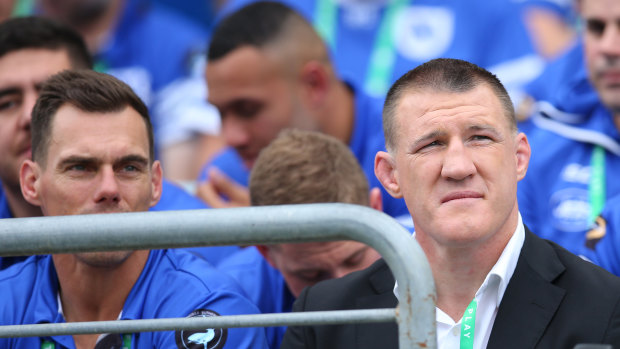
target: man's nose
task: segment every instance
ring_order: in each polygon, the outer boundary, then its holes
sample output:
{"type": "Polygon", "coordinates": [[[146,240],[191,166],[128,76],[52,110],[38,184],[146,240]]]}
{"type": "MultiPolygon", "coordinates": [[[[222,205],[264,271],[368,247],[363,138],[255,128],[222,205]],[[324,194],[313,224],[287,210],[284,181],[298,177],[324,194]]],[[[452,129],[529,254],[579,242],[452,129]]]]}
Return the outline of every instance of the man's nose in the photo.
{"type": "Polygon", "coordinates": [[[455,180],[462,180],[472,175],[476,172],[476,167],[465,145],[460,141],[451,141],[445,151],[442,166],[441,175],[445,178],[455,180]]]}
{"type": "Polygon", "coordinates": [[[32,111],[38,97],[38,94],[33,92],[26,92],[23,97],[22,108],[19,122],[20,128],[25,129],[30,129],[32,111]]]}
{"type": "Polygon", "coordinates": [[[234,116],[230,116],[223,119],[222,124],[222,133],[225,140],[228,145],[232,147],[239,147],[247,145],[249,143],[250,137],[248,130],[248,125],[234,116]]]}
{"type": "Polygon", "coordinates": [[[620,24],[614,22],[613,26],[612,24],[607,25],[603,33],[600,44],[601,51],[607,55],[612,56],[620,56],[620,24]]]}
{"type": "Polygon", "coordinates": [[[116,203],[120,201],[120,195],[118,181],[115,175],[115,172],[111,166],[105,166],[100,169],[99,178],[98,189],[95,195],[95,201],[98,203],[116,203]]]}

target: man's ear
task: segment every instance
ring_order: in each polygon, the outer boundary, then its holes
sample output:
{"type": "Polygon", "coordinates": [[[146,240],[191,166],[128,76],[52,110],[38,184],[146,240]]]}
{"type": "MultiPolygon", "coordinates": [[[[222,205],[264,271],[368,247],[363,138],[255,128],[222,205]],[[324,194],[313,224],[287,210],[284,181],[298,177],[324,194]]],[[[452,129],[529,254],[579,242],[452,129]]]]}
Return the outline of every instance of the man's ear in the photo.
{"type": "Polygon", "coordinates": [[[401,198],[403,197],[400,186],[398,182],[397,173],[393,157],[387,152],[380,151],[376,154],[375,161],[375,165],[374,167],[376,176],[379,180],[388,193],[395,198],[401,198]]]}
{"type": "Polygon", "coordinates": [[[39,181],[41,173],[41,170],[38,164],[30,160],[25,160],[22,164],[20,171],[20,185],[22,194],[26,201],[33,205],[37,206],[41,206],[39,187],[39,181]]]}
{"type": "Polygon", "coordinates": [[[381,189],[377,187],[375,187],[370,190],[369,197],[369,203],[370,207],[374,209],[379,211],[383,211],[382,194],[381,189]]]}
{"type": "Polygon", "coordinates": [[[155,206],[159,201],[161,197],[162,193],[163,171],[159,160],[155,160],[152,165],[151,172],[151,179],[152,193],[150,207],[155,206]]]}
{"type": "Polygon", "coordinates": [[[531,149],[527,138],[525,134],[519,133],[516,137],[515,150],[516,158],[517,180],[519,181],[525,177],[528,168],[531,155],[531,149]]]}
{"type": "Polygon", "coordinates": [[[256,247],[259,252],[265,259],[273,268],[277,269],[277,268],[271,255],[271,250],[272,248],[266,245],[256,245],[256,247]]]}
{"type": "Polygon", "coordinates": [[[313,60],[304,64],[300,72],[299,76],[301,84],[303,87],[303,95],[306,100],[312,107],[317,108],[322,106],[328,94],[330,81],[328,72],[322,63],[313,60]]]}

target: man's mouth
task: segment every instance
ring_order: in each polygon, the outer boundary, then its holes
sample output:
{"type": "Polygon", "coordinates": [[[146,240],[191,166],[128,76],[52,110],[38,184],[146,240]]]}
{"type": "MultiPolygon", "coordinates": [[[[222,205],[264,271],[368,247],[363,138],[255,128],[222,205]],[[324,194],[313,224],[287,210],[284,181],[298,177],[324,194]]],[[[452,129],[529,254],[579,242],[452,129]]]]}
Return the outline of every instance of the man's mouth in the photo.
{"type": "Polygon", "coordinates": [[[473,191],[457,191],[448,194],[441,199],[441,204],[446,203],[451,201],[467,199],[478,199],[483,198],[483,195],[477,192],[473,191]]]}

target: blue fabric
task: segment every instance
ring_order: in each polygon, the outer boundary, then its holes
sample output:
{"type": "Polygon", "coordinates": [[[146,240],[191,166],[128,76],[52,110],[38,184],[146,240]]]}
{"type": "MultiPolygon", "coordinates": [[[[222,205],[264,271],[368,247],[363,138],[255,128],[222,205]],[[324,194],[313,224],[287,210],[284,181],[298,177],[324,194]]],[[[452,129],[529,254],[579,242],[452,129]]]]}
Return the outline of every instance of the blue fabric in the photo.
{"type": "MultiPolygon", "coordinates": [[[[142,273],[126,299],[121,318],[125,320],[134,319],[181,317],[187,316],[197,309],[207,309],[222,315],[245,314],[256,313],[257,309],[242,295],[242,291],[233,280],[201,260],[183,252],[168,250],[155,250],[151,253],[142,273]]],[[[50,256],[35,256],[0,273],[0,308],[1,324],[63,323],[65,318],[59,313],[58,296],[58,279],[50,256]]],[[[262,328],[250,328],[246,329],[229,329],[225,348],[264,348],[266,344],[262,328]]],[[[135,334],[132,338],[132,348],[176,348],[174,331],[135,334]]],[[[0,338],[0,348],[40,348],[40,338],[26,337],[28,338],[0,338]]],[[[72,336],[55,336],[47,339],[56,343],[56,348],[75,348],[72,336]]]]}
{"type": "MultiPolygon", "coordinates": [[[[518,197],[519,207],[524,222],[533,232],[546,239],[552,240],[575,253],[581,253],[585,232],[589,226],[590,203],[588,189],[591,169],[590,165],[593,148],[597,144],[605,149],[605,173],[606,199],[620,194],[620,181],[616,180],[620,167],[620,135],[614,124],[611,113],[600,103],[588,114],[572,114],[573,123],[561,120],[567,116],[559,111],[542,112],[533,116],[534,128],[530,130],[528,136],[532,151],[531,158],[527,174],[518,187],[518,197]]],[[[573,106],[580,106],[579,101],[566,101],[573,106]]],[[[557,105],[558,109],[563,109],[563,105],[557,105]]],[[[584,94],[584,98],[591,97],[584,94]]]]}
{"type": "MultiPolygon", "coordinates": [[[[477,1],[447,0],[410,0],[408,6],[394,19],[394,38],[396,54],[392,75],[389,80],[390,84],[411,69],[431,59],[441,57],[463,59],[498,73],[500,78],[509,90],[520,90],[524,84],[535,78],[544,64],[537,56],[522,21],[520,6],[513,0],[477,1]],[[523,61],[517,62],[523,58],[531,58],[535,60],[534,67],[528,64],[522,65],[523,61]]],[[[348,5],[341,2],[338,6],[335,41],[332,48],[332,54],[335,65],[342,76],[353,81],[360,86],[364,86],[368,70],[371,54],[388,1],[355,1],[348,5]]],[[[299,1],[295,0],[278,0],[295,9],[313,23],[318,0],[299,1]]],[[[257,0],[229,0],[222,11],[224,15],[257,0]]]]}
{"type": "Polygon", "coordinates": [[[600,216],[605,221],[596,225],[596,229],[601,229],[605,234],[595,245],[595,249],[584,248],[584,255],[596,264],[602,267],[615,275],[620,276],[620,195],[609,200],[600,216]]]}
{"type": "MultiPolygon", "coordinates": [[[[209,207],[196,197],[188,193],[184,190],[166,179],[163,179],[162,195],[159,202],[149,210],[154,211],[185,210],[200,209],[205,209],[209,207]]],[[[181,248],[204,259],[213,265],[218,265],[221,260],[240,249],[238,246],[211,246],[207,247],[203,247],[181,248]]]]}
{"type": "Polygon", "coordinates": [[[3,189],[1,181],[0,184],[0,219],[9,218],[13,218],[12,212],[11,211],[6,197],[3,189]]]}
{"type": "MultiPolygon", "coordinates": [[[[250,246],[243,249],[221,262],[218,268],[231,276],[238,281],[252,302],[257,305],[261,313],[275,313],[290,312],[295,298],[286,285],[284,279],[279,271],[271,266],[262,256],[254,246],[250,246]]],[[[269,348],[278,349],[287,327],[282,326],[280,327],[271,327],[265,328],[269,348]]]]}
{"type": "Polygon", "coordinates": [[[562,111],[569,113],[574,113],[588,116],[600,103],[596,92],[589,82],[583,56],[583,41],[577,41],[567,52],[548,64],[540,76],[525,87],[525,92],[537,101],[547,101],[562,111]]]}
{"type": "MultiPolygon", "coordinates": [[[[370,188],[379,187],[382,191],[383,211],[396,219],[402,224],[411,227],[411,217],[403,199],[396,199],[387,193],[374,174],[374,163],[376,152],[385,150],[385,144],[381,119],[383,103],[380,99],[371,97],[358,90],[355,94],[355,115],[354,126],[349,146],[359,162],[369,182],[370,188]]],[[[249,170],[244,166],[240,158],[233,148],[226,148],[202,168],[199,181],[205,180],[210,167],[216,167],[238,183],[247,187],[249,180],[249,170]]]]}

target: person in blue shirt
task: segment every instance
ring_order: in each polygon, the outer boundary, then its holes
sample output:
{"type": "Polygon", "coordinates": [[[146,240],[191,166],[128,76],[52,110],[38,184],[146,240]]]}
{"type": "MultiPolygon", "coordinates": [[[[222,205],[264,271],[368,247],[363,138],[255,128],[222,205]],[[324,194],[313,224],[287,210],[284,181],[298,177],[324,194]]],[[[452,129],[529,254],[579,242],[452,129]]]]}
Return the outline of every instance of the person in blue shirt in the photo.
{"type": "MultiPolygon", "coordinates": [[[[382,101],[370,97],[355,85],[339,79],[330,61],[327,48],[310,24],[299,14],[282,4],[265,2],[248,5],[219,22],[210,41],[206,73],[209,90],[208,101],[219,109],[222,120],[222,135],[229,147],[204,167],[203,177],[209,179],[199,187],[198,194],[212,207],[247,205],[249,201],[246,187],[248,175],[260,151],[270,143],[282,129],[291,128],[320,131],[333,136],[348,144],[362,166],[372,187],[380,187],[373,170],[375,153],[384,148],[381,118],[382,101]],[[221,199],[222,194],[228,201],[221,199]]],[[[411,222],[403,200],[383,195],[384,212],[405,222],[411,222]]]]}
{"type": "MultiPolygon", "coordinates": [[[[545,65],[545,60],[537,52],[523,22],[521,2],[506,0],[493,1],[427,0],[277,0],[296,10],[312,23],[330,47],[335,67],[339,74],[361,87],[366,93],[383,99],[390,85],[404,73],[430,59],[441,57],[463,59],[484,67],[496,74],[507,88],[513,98],[517,98],[524,84],[536,77],[545,65]]],[[[257,0],[229,0],[221,11],[223,16],[257,0]]]]}
{"type": "Polygon", "coordinates": [[[579,60],[583,59],[583,68],[570,71],[569,77],[558,80],[564,82],[550,96],[550,103],[539,102],[538,112],[531,117],[532,127],[526,131],[533,151],[527,177],[519,184],[518,195],[521,211],[525,224],[542,237],[556,242],[574,253],[579,253],[584,239],[583,234],[593,222],[606,204],[607,199],[620,194],[620,182],[614,179],[620,167],[620,93],[617,87],[618,69],[615,62],[620,61],[620,35],[617,30],[617,22],[620,17],[620,4],[612,1],[584,0],[579,2],[579,12],[583,19],[584,25],[581,48],[583,53],[572,51],[559,61],[566,66],[579,66],[579,60]]]}
{"type": "MultiPolygon", "coordinates": [[[[32,160],[25,160],[20,170],[20,182],[24,198],[33,205],[40,206],[45,216],[146,211],[158,201],[161,195],[163,174],[159,161],[154,159],[154,138],[147,108],[130,87],[110,75],[87,70],[67,70],[52,76],[41,86],[40,95],[32,113],[32,160]]],[[[160,317],[215,316],[227,314],[252,313],[256,310],[232,280],[220,275],[208,264],[184,252],[139,250],[132,251],[85,252],[33,257],[0,272],[1,289],[4,295],[0,300],[4,323],[22,324],[40,322],[71,322],[160,317]]],[[[208,341],[191,344],[192,340],[198,337],[187,331],[129,334],[108,342],[96,334],[67,337],[4,339],[2,347],[19,348],[48,344],[64,348],[95,348],[98,341],[108,348],[116,341],[138,348],[186,348],[201,347],[224,348],[264,348],[264,330],[255,329],[204,329],[204,336],[208,341]]]]}
{"type": "MultiPolygon", "coordinates": [[[[0,24],[0,218],[26,217],[41,216],[40,208],[29,203],[23,198],[19,184],[19,168],[23,160],[30,158],[31,138],[31,112],[39,93],[39,87],[49,76],[66,69],[91,69],[92,61],[85,44],[79,34],[66,26],[38,17],[8,19],[0,24]]],[[[164,178],[161,200],[151,209],[155,211],[166,210],[201,209],[208,208],[203,202],[164,178]]],[[[238,250],[237,247],[220,246],[189,249],[216,265],[223,256],[238,250]]],[[[23,257],[0,258],[0,269],[24,259],[23,257]]]]}
{"type": "MultiPolygon", "coordinates": [[[[338,139],[321,133],[298,130],[285,130],[261,152],[252,170],[249,187],[252,206],[337,202],[368,206],[381,211],[381,191],[377,188],[369,189],[367,180],[355,157],[347,146],[338,139]]],[[[369,266],[379,258],[379,254],[373,249],[359,242],[351,241],[332,241],[334,242],[290,243],[247,247],[222,262],[218,268],[233,276],[241,285],[249,297],[263,313],[290,312],[294,301],[304,288],[326,279],[337,278],[369,266]]],[[[266,333],[270,348],[279,348],[286,327],[266,328],[266,333]]]]}

